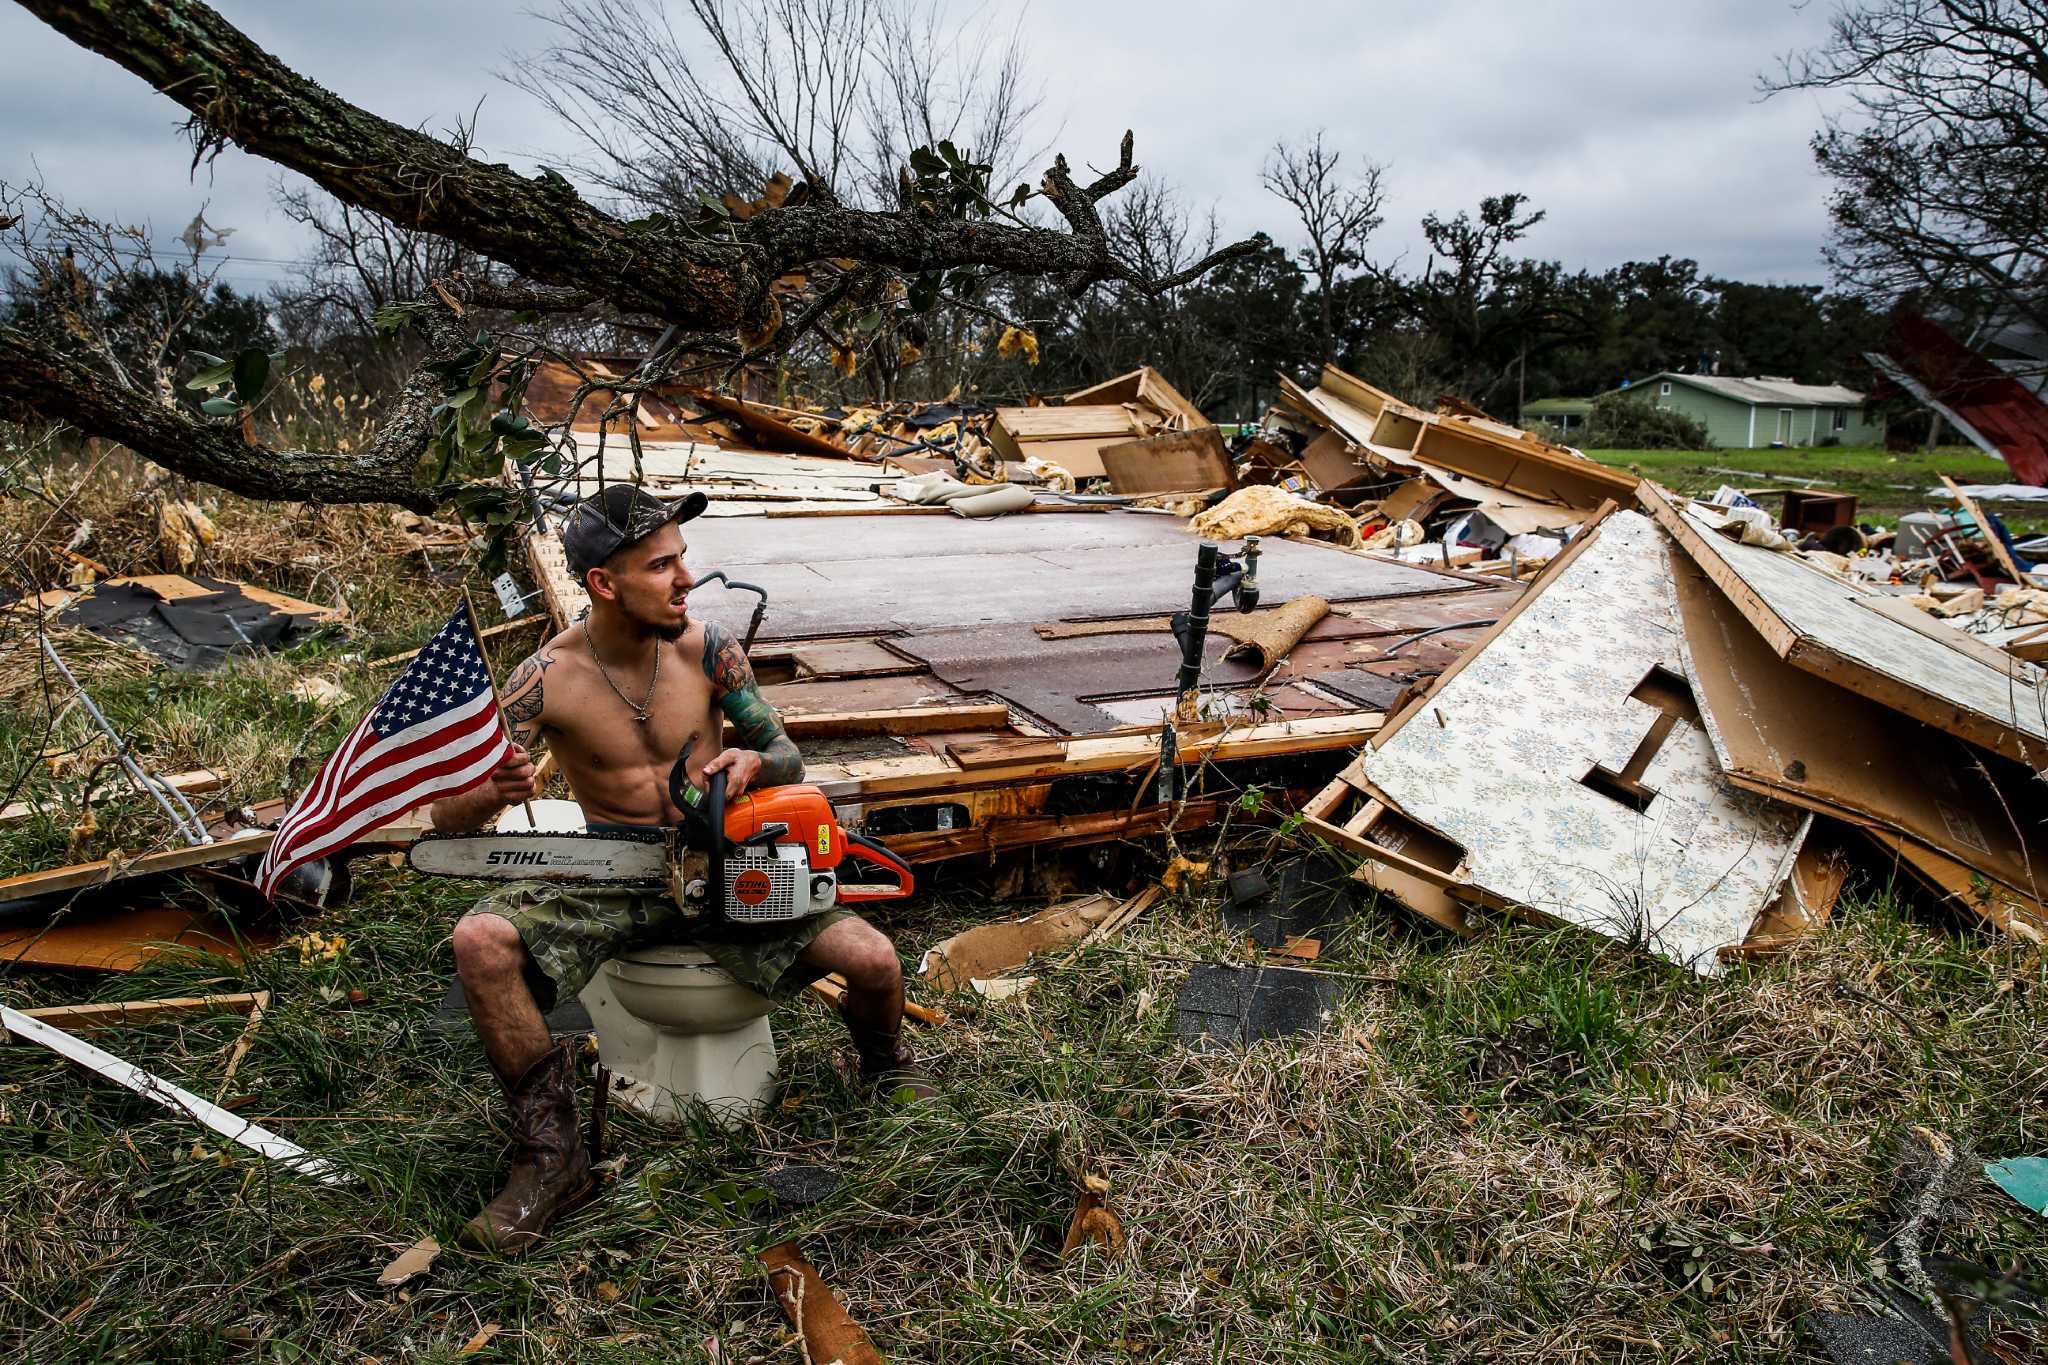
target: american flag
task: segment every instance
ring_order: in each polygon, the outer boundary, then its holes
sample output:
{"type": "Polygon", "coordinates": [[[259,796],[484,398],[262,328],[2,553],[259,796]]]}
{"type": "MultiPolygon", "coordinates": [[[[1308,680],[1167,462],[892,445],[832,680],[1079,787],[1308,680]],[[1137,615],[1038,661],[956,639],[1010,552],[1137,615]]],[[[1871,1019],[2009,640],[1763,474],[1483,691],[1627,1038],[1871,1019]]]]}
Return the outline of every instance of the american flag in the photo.
{"type": "Polygon", "coordinates": [[[512,749],[466,602],[411,662],[336,751],[312,783],[287,812],[257,872],[256,885],[269,898],[292,869],[343,848],[390,817],[427,802],[469,790],[485,781],[512,749]]]}

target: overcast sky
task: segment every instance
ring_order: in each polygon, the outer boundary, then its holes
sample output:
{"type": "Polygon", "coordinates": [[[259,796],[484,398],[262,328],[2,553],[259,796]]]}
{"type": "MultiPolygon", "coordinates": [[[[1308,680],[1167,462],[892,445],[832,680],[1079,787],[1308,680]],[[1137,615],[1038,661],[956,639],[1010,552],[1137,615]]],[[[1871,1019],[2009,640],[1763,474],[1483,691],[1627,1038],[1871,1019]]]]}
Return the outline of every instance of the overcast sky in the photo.
{"type": "MultiPolygon", "coordinates": [[[[1229,236],[1262,229],[1291,244],[1289,210],[1259,189],[1258,170],[1271,143],[1322,127],[1345,154],[1388,162],[1389,215],[1371,254],[1421,266],[1420,216],[1475,206],[1482,195],[1520,189],[1550,214],[1525,242],[1527,253],[1593,269],[1663,254],[1694,257],[1712,274],[1757,281],[1824,282],[1825,182],[1814,172],[1807,144],[1824,111],[1811,95],[1757,99],[1756,75],[1825,34],[1830,0],[1722,0],[1711,4],[1606,0],[1346,0],[1254,6],[1217,0],[1039,0],[1012,7],[991,0],[991,13],[1018,26],[1045,96],[1041,133],[1079,165],[1112,162],[1123,129],[1136,130],[1138,163],[1216,213],[1229,236]]],[[[176,106],[109,61],[69,43],[23,10],[0,4],[0,179],[16,183],[36,174],[75,207],[173,239],[203,203],[210,223],[236,229],[223,277],[247,289],[277,279],[306,244],[270,205],[277,168],[232,150],[191,179],[176,106]]],[[[440,131],[482,103],[478,137],[487,156],[523,167],[574,156],[576,141],[530,97],[490,74],[510,55],[544,47],[548,28],[525,11],[548,0],[352,0],[348,4],[214,0],[221,12],[298,70],[383,116],[440,131]]]]}

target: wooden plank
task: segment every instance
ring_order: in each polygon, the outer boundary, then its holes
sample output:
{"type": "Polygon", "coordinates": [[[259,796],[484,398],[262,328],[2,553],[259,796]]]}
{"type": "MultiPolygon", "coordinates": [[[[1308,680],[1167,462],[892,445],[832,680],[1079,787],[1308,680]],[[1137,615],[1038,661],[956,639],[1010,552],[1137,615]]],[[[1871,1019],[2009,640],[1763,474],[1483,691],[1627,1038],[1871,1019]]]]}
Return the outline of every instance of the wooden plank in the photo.
{"type": "Polygon", "coordinates": [[[148,1022],[163,1018],[228,1013],[248,1015],[267,995],[266,991],[135,1001],[101,1002],[37,1008],[20,1011],[24,1016],[73,1032],[148,1022]]]}
{"type": "MultiPolygon", "coordinates": [[[[971,770],[942,755],[908,755],[842,765],[815,765],[807,771],[807,780],[817,785],[835,802],[851,803],[878,796],[935,793],[1143,768],[1158,758],[1157,728],[1140,732],[1065,741],[1065,758],[1024,761],[971,770]]],[[[1348,712],[1182,735],[1179,751],[1185,763],[1224,762],[1357,746],[1377,730],[1385,718],[1378,712],[1348,712]]]]}
{"type": "MultiPolygon", "coordinates": [[[[161,780],[177,791],[188,794],[201,794],[216,791],[225,785],[225,779],[217,770],[199,769],[161,776],[161,780]]],[[[56,808],[24,799],[0,808],[0,826],[17,823],[42,811],[56,808]]],[[[101,784],[93,789],[87,799],[94,804],[109,798],[134,793],[134,788],[125,781],[115,781],[101,784]]]]}
{"type": "Polygon", "coordinates": [[[1226,803],[1212,799],[1145,806],[1133,811],[1116,810],[1089,814],[1057,816],[1029,815],[1000,815],[981,820],[966,829],[932,831],[888,836],[882,840],[895,854],[916,865],[968,856],[983,857],[1021,848],[1050,849],[1084,846],[1108,841],[1144,838],[1172,831],[1182,833],[1212,825],[1223,818],[1226,803]]]}
{"type": "Polygon", "coordinates": [[[1941,481],[1976,527],[1992,560],[2015,585],[2022,587],[2035,586],[2035,579],[2022,571],[1978,504],[1965,493],[1946,473],[1940,475],[1941,481]]]}
{"type": "Polygon", "coordinates": [[[994,420],[1012,439],[1021,443],[1087,437],[1118,437],[1127,439],[1141,432],[1142,424],[1138,416],[1126,405],[1080,405],[1062,406],[998,407],[994,420]]]}
{"type": "Polygon", "coordinates": [[[689,390],[691,400],[734,419],[757,437],[779,442],[789,449],[840,459],[851,458],[851,452],[825,439],[803,431],[749,403],[704,389],[689,390]]]}
{"type": "MultiPolygon", "coordinates": [[[[235,860],[264,852],[276,836],[276,830],[250,829],[231,834],[210,844],[166,850],[117,861],[104,858],[74,865],[19,874],[0,880],[0,901],[77,889],[134,877],[178,871],[235,860]]],[[[365,833],[356,846],[401,846],[408,843],[425,827],[419,823],[400,819],[365,833]]]]}
{"type": "Polygon", "coordinates": [[[791,738],[798,740],[859,735],[900,735],[954,732],[1003,728],[1008,724],[1009,708],[1005,703],[979,703],[962,705],[941,705],[875,710],[807,713],[792,708],[781,711],[784,727],[791,738]]]}
{"type": "Polygon", "coordinates": [[[1892,832],[1864,827],[1861,831],[1883,853],[1895,858],[1898,865],[1944,903],[2038,948],[2048,943],[2048,908],[2041,900],[1989,879],[1965,865],[1892,832]]]}
{"type": "Polygon", "coordinates": [[[353,1183],[354,1177],[287,1140],[64,1031],[11,1008],[0,1006],[0,1029],[37,1044],[165,1108],[183,1112],[221,1136],[325,1184],[353,1183]]]}
{"type": "Polygon", "coordinates": [[[1781,657],[1790,653],[1801,637],[1718,553],[1704,543],[1704,534],[1688,521],[1659,486],[1644,479],[1637,488],[1637,500],[1667,533],[1671,534],[1772,646],[1781,657]]]}
{"type": "Polygon", "coordinates": [[[1722,960],[1753,960],[1778,955],[1822,929],[1832,916],[1849,873],[1849,861],[1832,830],[1817,821],[1799,851],[1781,894],[1759,917],[1742,943],[1721,949],[1722,960]]]}
{"type": "Polygon", "coordinates": [[[1060,761],[1066,756],[1066,744],[1063,740],[1029,737],[949,744],[947,753],[964,769],[979,769],[1041,761],[1060,761]]]}
{"type": "Polygon", "coordinates": [[[1164,492],[1195,491],[1235,487],[1235,478],[1219,430],[1209,425],[1190,431],[1164,433],[1102,448],[1101,462],[1114,490],[1119,494],[1142,495],[1164,492]]]}

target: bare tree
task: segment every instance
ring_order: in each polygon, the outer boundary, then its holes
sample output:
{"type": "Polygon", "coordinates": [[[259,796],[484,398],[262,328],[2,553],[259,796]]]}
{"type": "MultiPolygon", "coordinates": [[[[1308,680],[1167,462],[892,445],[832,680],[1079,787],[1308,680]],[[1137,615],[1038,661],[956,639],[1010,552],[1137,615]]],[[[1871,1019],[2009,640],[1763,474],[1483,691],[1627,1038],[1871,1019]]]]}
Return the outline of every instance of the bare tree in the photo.
{"type": "Polygon", "coordinates": [[[2023,319],[2048,332],[2048,48],[2048,0],[1873,0],[1836,9],[1827,40],[1815,50],[1786,57],[1777,76],[1763,81],[1765,92],[1833,90],[1849,96],[1848,110],[1828,118],[1812,143],[1817,164],[1837,181],[1830,205],[1834,237],[1825,253],[1839,281],[1883,304],[1911,292],[1961,307],[1975,318],[2023,319]]]}
{"type": "MultiPolygon", "coordinates": [[[[740,216],[711,205],[699,214],[623,219],[592,203],[556,172],[529,177],[359,108],[294,72],[198,0],[136,0],[119,6],[78,6],[63,0],[19,0],[57,31],[137,74],[188,111],[190,136],[201,159],[231,143],[303,174],[344,203],[461,245],[529,282],[512,289],[480,281],[431,282],[426,296],[390,319],[424,329],[430,360],[409,380],[371,452],[278,451],[233,416],[209,421],[120,387],[86,359],[19,328],[0,325],[0,407],[117,439],[168,468],[260,497],[399,502],[424,509],[463,491],[421,459],[430,444],[449,441],[449,407],[459,398],[472,414],[488,370],[464,319],[469,309],[573,310],[598,297],[624,312],[647,314],[677,329],[672,353],[722,344],[739,360],[782,352],[814,330],[874,272],[902,275],[912,294],[936,298],[946,278],[992,271],[1051,277],[1071,291],[1114,280],[1149,294],[1163,293],[1255,248],[1249,241],[1213,251],[1169,277],[1151,277],[1116,252],[1097,206],[1138,176],[1128,133],[1115,167],[1082,186],[1063,157],[1055,158],[1036,188],[1064,226],[1036,227],[990,199],[986,168],[938,148],[900,171],[898,205],[886,210],[851,209],[829,192],[740,216]],[[785,314],[777,284],[835,261],[838,281],[785,314]]],[[[464,453],[486,457],[488,445],[468,442],[477,429],[460,423],[464,453]]]]}
{"type": "Polygon", "coordinates": [[[1363,263],[1362,246],[1382,222],[1385,166],[1366,160],[1355,177],[1339,175],[1340,153],[1326,146],[1324,130],[1318,130],[1305,145],[1274,144],[1261,176],[1266,189],[1295,209],[1308,242],[1299,255],[1316,282],[1319,304],[1319,338],[1322,360],[1328,364],[1335,356],[1334,293],[1340,273],[1363,263]]]}
{"type": "Polygon", "coordinates": [[[463,272],[489,274],[490,262],[447,239],[403,227],[308,187],[289,187],[279,183],[272,198],[285,217],[310,232],[314,246],[302,264],[300,281],[279,291],[279,304],[293,315],[295,339],[316,345],[342,330],[366,337],[374,332],[374,315],[390,305],[419,298],[432,280],[463,272]]]}
{"type": "Polygon", "coordinates": [[[755,200],[778,170],[793,170],[809,194],[859,208],[889,208],[898,200],[898,173],[913,148],[952,141],[992,164],[997,185],[1007,183],[1023,151],[1019,136],[1040,101],[1024,87],[1022,52],[1015,33],[1000,41],[988,18],[950,27],[937,0],[769,0],[747,7],[716,0],[684,0],[678,20],[660,0],[567,0],[550,19],[557,41],[502,73],[579,132],[591,155],[577,174],[634,206],[697,213],[705,196],[755,200]]]}
{"type": "MultiPolygon", "coordinates": [[[[748,9],[713,0],[688,0],[673,13],[657,0],[568,0],[554,17],[555,44],[504,73],[580,132],[588,151],[573,173],[632,207],[696,216],[708,198],[733,215],[813,201],[873,210],[900,207],[905,189],[901,174],[919,148],[944,150],[980,166],[990,187],[1010,187],[1027,155],[1025,136],[1040,97],[1028,88],[1017,31],[1001,32],[987,12],[955,24],[939,0],[776,0],[748,9]]],[[[828,265],[784,286],[784,306],[803,306],[837,290],[844,295],[818,326],[816,339],[793,354],[831,387],[889,399],[915,374],[935,393],[964,382],[996,303],[985,286],[956,277],[914,309],[891,302],[878,276],[850,280],[846,271],[828,265]],[[834,365],[850,366],[858,375],[841,378],[834,365]]]]}

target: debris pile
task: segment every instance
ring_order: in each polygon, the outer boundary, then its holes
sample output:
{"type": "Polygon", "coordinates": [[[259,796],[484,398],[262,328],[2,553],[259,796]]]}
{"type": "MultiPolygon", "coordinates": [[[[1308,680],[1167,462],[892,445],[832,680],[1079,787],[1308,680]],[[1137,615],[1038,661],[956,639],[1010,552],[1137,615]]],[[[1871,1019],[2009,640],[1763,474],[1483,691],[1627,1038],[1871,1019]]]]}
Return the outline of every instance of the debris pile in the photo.
{"type": "Polygon", "coordinates": [[[1839,570],[1828,553],[1801,553],[1736,511],[1675,498],[1647,482],[1637,492],[1643,512],[1612,510],[1589,524],[1488,634],[1377,733],[1360,757],[1308,809],[1314,828],[1369,860],[1361,875],[1452,930],[1469,931],[1472,906],[1525,911],[1636,943],[1703,974],[1749,952],[1776,948],[1824,923],[1841,880],[1827,869],[1846,831],[1947,904],[2034,945],[2048,928],[2038,877],[2043,804],[2035,767],[2048,752],[2048,715],[2039,669],[1912,605],[1912,586],[1839,570]]]}

